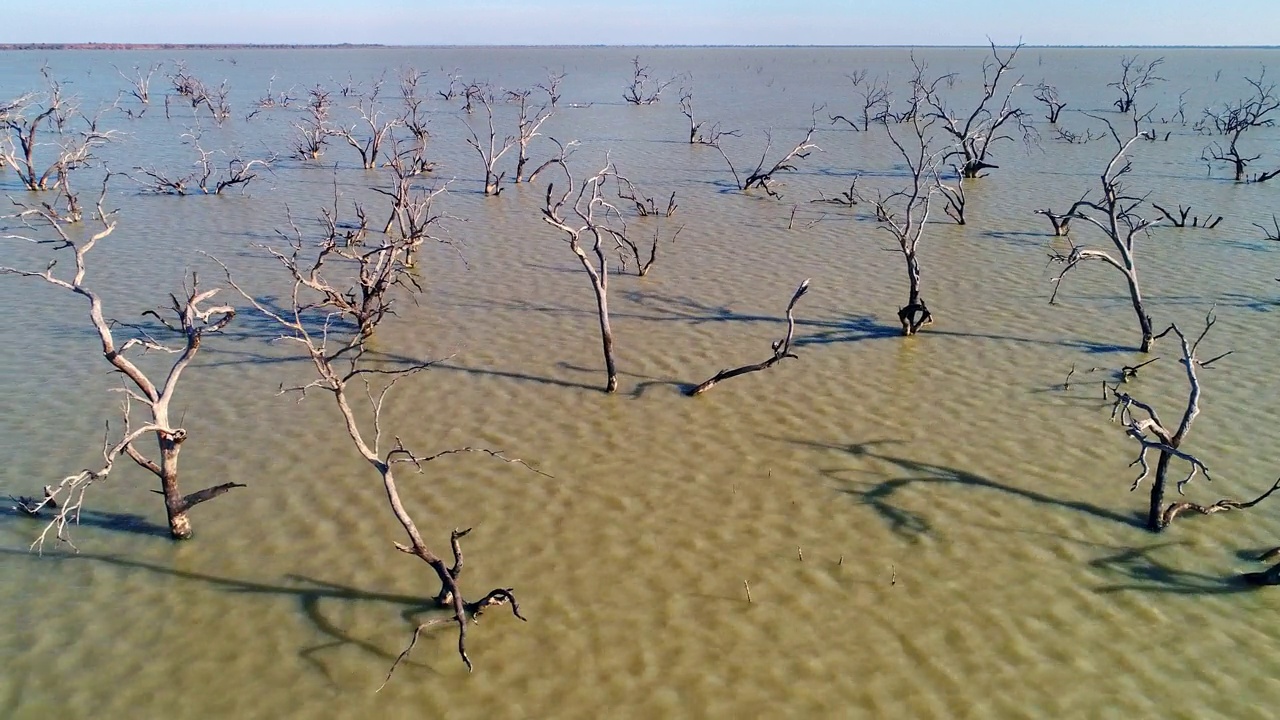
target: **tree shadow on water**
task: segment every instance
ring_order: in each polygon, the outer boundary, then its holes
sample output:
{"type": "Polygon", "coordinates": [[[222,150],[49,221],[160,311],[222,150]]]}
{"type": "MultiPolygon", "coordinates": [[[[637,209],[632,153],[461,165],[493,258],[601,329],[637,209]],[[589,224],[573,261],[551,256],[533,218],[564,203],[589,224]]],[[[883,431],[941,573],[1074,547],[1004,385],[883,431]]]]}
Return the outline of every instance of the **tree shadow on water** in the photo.
{"type": "MultiPolygon", "coordinates": [[[[387,650],[371,639],[358,637],[333,618],[335,613],[325,611],[336,603],[383,603],[400,607],[400,615],[408,625],[406,635],[419,625],[421,616],[441,611],[431,595],[418,596],[373,592],[302,575],[285,574],[279,584],[238,579],[174,568],[159,564],[129,559],[113,555],[87,553],[38,555],[22,550],[0,547],[0,563],[22,561],[48,563],[54,568],[63,563],[101,563],[131,572],[148,573],[194,583],[231,593],[289,599],[295,603],[299,612],[315,629],[330,639],[320,643],[299,648],[297,655],[301,660],[316,669],[329,684],[336,684],[336,679],[320,654],[328,650],[350,647],[384,661],[389,669],[401,649],[387,650]]],[[[402,663],[435,672],[430,666],[406,658],[402,663]]],[[[448,623],[442,623],[440,627],[453,627],[448,623]]]]}
{"type": "Polygon", "coordinates": [[[1146,547],[1128,548],[1090,561],[1090,566],[1107,574],[1121,577],[1121,582],[1101,586],[1095,589],[1098,593],[1107,594],[1123,592],[1141,592],[1180,595],[1220,595],[1241,593],[1259,589],[1239,575],[1226,575],[1181,569],[1156,557],[1162,549],[1186,545],[1186,541],[1162,543],[1146,547]]]}
{"type": "MultiPolygon", "coordinates": [[[[118,532],[154,537],[169,538],[171,533],[166,525],[157,524],[138,514],[85,509],[81,509],[77,522],[69,524],[73,532],[76,526],[81,526],[118,532]]],[[[47,516],[33,516],[19,511],[15,508],[6,508],[0,515],[0,521],[26,525],[32,529],[31,537],[33,541],[49,522],[51,518],[47,516]]],[[[51,544],[56,544],[57,540],[52,529],[47,540],[51,544]]]]}
{"type": "Polygon", "coordinates": [[[957,468],[900,457],[878,451],[879,447],[905,443],[897,440],[879,440],[843,445],[795,439],[779,438],[787,442],[812,448],[841,452],[855,457],[888,463],[907,474],[877,481],[859,481],[846,478],[845,474],[864,471],[848,467],[824,469],[819,472],[839,483],[837,491],[855,498],[871,508],[887,522],[894,533],[913,540],[933,533],[933,526],[926,514],[903,507],[899,494],[919,486],[948,486],[963,489],[981,489],[1005,496],[1074,512],[1096,519],[1100,519],[1140,529],[1144,527],[1143,520],[1139,515],[1119,512],[1083,501],[1058,497],[1034,490],[1009,485],[957,468]]]}

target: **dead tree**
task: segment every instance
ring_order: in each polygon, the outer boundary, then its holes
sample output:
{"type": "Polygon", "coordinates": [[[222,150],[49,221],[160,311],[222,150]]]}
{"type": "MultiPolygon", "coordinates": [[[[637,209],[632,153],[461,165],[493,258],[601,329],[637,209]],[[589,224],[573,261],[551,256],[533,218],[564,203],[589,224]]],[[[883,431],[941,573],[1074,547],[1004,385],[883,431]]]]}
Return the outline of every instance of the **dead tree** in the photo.
{"type": "Polygon", "coordinates": [[[1113,103],[1119,113],[1131,113],[1135,108],[1136,97],[1139,91],[1165,79],[1155,75],[1156,69],[1165,62],[1163,57],[1159,57],[1145,64],[1141,63],[1136,56],[1122,56],[1121,62],[1122,70],[1122,76],[1120,80],[1107,84],[1120,92],[1120,98],[1113,103]]]}
{"type": "MultiPolygon", "coordinates": [[[[229,89],[228,83],[225,79],[216,88],[208,85],[189,71],[183,62],[179,61],[170,77],[171,86],[176,94],[189,100],[194,110],[198,111],[201,106],[205,107],[216,122],[220,125],[231,117],[231,109],[228,101],[229,89]]],[[[166,96],[166,117],[168,117],[168,100],[166,96]]]]}
{"type": "Polygon", "coordinates": [[[546,94],[551,108],[555,108],[561,98],[559,86],[566,76],[566,72],[562,69],[558,72],[547,69],[547,82],[534,85],[535,89],[543,90],[546,94]]]}
{"type": "Polygon", "coordinates": [[[1267,240],[1276,241],[1280,241],[1280,219],[1274,213],[1272,216],[1273,224],[1272,229],[1258,223],[1252,223],[1253,226],[1259,228],[1263,233],[1263,238],[1267,240]]]}
{"type": "Polygon", "coordinates": [[[674,214],[678,206],[675,201],[676,194],[674,190],[669,197],[665,209],[660,211],[655,199],[642,191],[629,179],[621,175],[615,175],[617,192],[617,197],[622,200],[626,200],[634,206],[637,214],[642,217],[656,216],[660,215],[669,218],[674,214]]]}
{"type": "Polygon", "coordinates": [[[952,169],[955,174],[955,184],[944,182],[940,175],[936,177],[938,190],[946,202],[944,213],[959,225],[966,225],[965,217],[966,199],[963,182],[963,176],[959,167],[952,165],[952,169]]]}
{"type": "MultiPolygon", "coordinates": [[[[1272,126],[1275,122],[1271,116],[1280,106],[1280,97],[1276,97],[1276,83],[1267,81],[1264,68],[1256,78],[1245,77],[1246,82],[1254,89],[1250,96],[1225,105],[1222,109],[1208,108],[1204,110],[1204,127],[1210,127],[1225,138],[1224,143],[1214,142],[1202,152],[1202,160],[1228,163],[1233,168],[1235,181],[1242,182],[1247,179],[1247,168],[1250,163],[1261,158],[1261,154],[1242,156],[1239,144],[1242,135],[1251,128],[1272,126]]],[[[1264,182],[1280,173],[1279,169],[1271,173],[1261,173],[1254,178],[1253,182],[1264,182]]]]}
{"type": "Polygon", "coordinates": [[[1091,141],[1105,137],[1105,134],[1094,135],[1091,128],[1086,128],[1084,134],[1077,133],[1067,128],[1059,126],[1055,128],[1055,139],[1070,144],[1085,144],[1091,141]]]}
{"type": "Polygon", "coordinates": [[[1191,216],[1190,224],[1188,224],[1188,217],[1192,208],[1190,206],[1183,208],[1179,203],[1177,216],[1158,204],[1152,202],[1152,207],[1158,211],[1169,221],[1172,226],[1180,228],[1196,228],[1213,229],[1223,220],[1223,216],[1219,215],[1215,217],[1211,215],[1205,217],[1203,224],[1198,216],[1191,216]]]}
{"type": "Polygon", "coordinates": [[[414,362],[398,368],[374,367],[365,360],[368,339],[386,313],[366,314],[365,307],[390,308],[392,289],[407,282],[405,259],[410,244],[386,235],[381,245],[350,253],[332,231],[337,219],[326,212],[325,224],[331,231],[320,242],[320,253],[313,258],[303,252],[304,243],[295,225],[291,252],[271,251],[293,280],[286,310],[266,306],[235,283],[228,270],[228,282],[262,314],[276,323],[284,331],[281,340],[297,344],[312,364],[317,377],[306,385],[281,391],[305,394],[317,389],[333,396],[348,434],[360,456],[378,473],[390,509],[406,535],[407,543],[393,543],[398,551],[417,557],[430,566],[441,584],[434,603],[451,614],[449,618],[430,620],[417,626],[407,647],[392,664],[383,685],[415,645],[422,631],[443,622],[455,622],[458,630],[457,651],[469,670],[473,667],[466,648],[467,628],[487,609],[510,603],[514,615],[523,620],[512,588],[496,588],[475,601],[466,601],[459,584],[464,558],[458,541],[471,530],[454,530],[449,538],[454,562],[450,565],[427,546],[417,525],[398,492],[396,472],[405,467],[422,472],[429,463],[460,453],[476,453],[529,467],[496,451],[470,447],[453,448],[428,455],[415,454],[396,436],[394,443],[387,442],[382,413],[388,394],[397,382],[430,367],[430,362],[414,362]],[[363,303],[347,305],[334,300],[349,295],[338,282],[330,279],[327,261],[342,259],[356,265],[363,303]],[[316,313],[325,318],[322,331],[314,331],[316,313]],[[345,333],[337,326],[348,320],[354,327],[345,333]],[[355,403],[365,398],[369,404],[358,412],[355,403]]]}
{"type": "Polygon", "coordinates": [[[772,188],[773,175],[796,170],[795,160],[807,158],[813,150],[821,151],[820,147],[812,141],[812,136],[816,130],[816,111],[804,138],[791,150],[769,167],[765,168],[772,145],[772,131],[765,131],[766,143],[755,169],[743,181],[721,145],[715,145],[728,165],[739,189],[744,191],[759,187],[769,196],[780,199],[781,195],[772,188]]]}
{"type": "Polygon", "coordinates": [[[828,197],[819,190],[820,197],[809,202],[813,203],[824,203],[848,207],[852,207],[858,204],[861,198],[857,188],[857,183],[859,176],[855,175],[851,181],[848,190],[839,192],[838,194],[832,197],[828,197]]]}
{"type": "Polygon", "coordinates": [[[697,396],[711,389],[720,382],[738,376],[767,369],[787,358],[797,358],[795,354],[790,351],[795,329],[794,308],[798,301],[810,288],[810,279],[806,279],[796,289],[786,309],[787,331],[785,336],[772,344],[773,355],[762,362],[719,371],[716,375],[686,392],[689,397],[697,396]]]}
{"type": "Polygon", "coordinates": [[[1132,306],[1138,320],[1141,333],[1140,351],[1149,352],[1155,339],[1151,319],[1146,311],[1139,283],[1135,254],[1137,237],[1159,221],[1146,219],[1138,214],[1145,199],[1127,194],[1120,179],[1132,170],[1132,161],[1125,156],[1131,145],[1145,136],[1141,132],[1124,141],[1109,121],[1105,121],[1118,148],[1100,176],[1101,198],[1095,201],[1088,198],[1087,194],[1073,206],[1073,216],[1099,229],[1112,245],[1115,251],[1072,245],[1069,254],[1054,249],[1051,259],[1064,264],[1064,268],[1052,281],[1055,287],[1050,299],[1051,304],[1055,302],[1065,276],[1082,262],[1096,260],[1114,268],[1124,276],[1129,292],[1132,306]]]}
{"type": "Polygon", "coordinates": [[[524,173],[528,162],[528,146],[532,139],[540,135],[539,131],[542,125],[552,116],[553,112],[549,106],[545,105],[533,109],[529,103],[530,89],[508,91],[509,98],[518,105],[517,137],[518,153],[515,182],[520,183],[525,181],[524,173]]]}
{"type": "Polygon", "coordinates": [[[406,67],[399,73],[399,86],[403,109],[400,122],[412,135],[416,143],[420,146],[424,146],[430,134],[427,125],[428,121],[426,112],[423,107],[425,100],[419,88],[427,73],[411,67],[406,67]]]}
{"type": "Polygon", "coordinates": [[[520,144],[518,137],[507,135],[499,142],[493,111],[494,98],[490,92],[484,91],[477,96],[486,113],[488,132],[487,139],[483,141],[469,122],[465,124],[471,136],[466,142],[480,155],[485,170],[484,191],[485,196],[496,196],[500,194],[502,180],[505,176],[505,171],[499,173],[496,169],[498,161],[512,148],[520,144]]]}
{"type": "Polygon", "coordinates": [[[867,82],[867,70],[860,70],[848,76],[861,100],[860,115],[856,121],[841,115],[830,116],[831,124],[841,121],[856,130],[867,131],[872,123],[887,123],[891,105],[892,94],[888,86],[888,78],[877,77],[867,82]]]}
{"type": "Polygon", "coordinates": [[[1035,210],[1033,214],[1038,214],[1046,216],[1050,221],[1054,231],[1054,235],[1059,237],[1068,235],[1070,230],[1070,222],[1083,205],[1088,195],[1087,191],[1064,213],[1056,213],[1049,208],[1035,210]]]}
{"type": "Polygon", "coordinates": [[[273,75],[269,78],[267,91],[255,102],[255,108],[246,116],[246,120],[250,120],[263,110],[278,108],[287,108],[291,107],[296,98],[291,94],[293,87],[278,92],[274,90],[274,82],[277,76],[273,75]]]}
{"type": "Polygon", "coordinates": [[[1012,135],[1002,132],[1001,128],[1011,121],[1017,127],[1024,142],[1031,143],[1033,130],[1026,120],[1024,111],[1013,106],[1013,94],[1022,84],[1021,79],[1011,83],[997,108],[987,107],[998,95],[1001,79],[1011,68],[1021,44],[1014,47],[1005,57],[1001,57],[994,43],[991,43],[992,58],[983,63],[983,92],[977,104],[967,116],[961,117],[948,106],[941,96],[941,85],[951,82],[952,76],[945,75],[930,81],[924,81],[925,65],[916,63],[916,77],[912,81],[917,93],[928,107],[924,112],[940,121],[939,127],[954,139],[956,146],[948,155],[962,158],[960,165],[962,179],[980,178],[985,170],[999,168],[988,160],[990,148],[1001,140],[1014,140],[1012,135]]]}
{"type": "Polygon", "coordinates": [[[391,134],[402,122],[400,117],[386,115],[377,99],[384,80],[380,79],[374,83],[369,93],[360,97],[357,103],[351,107],[360,115],[360,120],[350,127],[334,126],[332,134],[342,137],[357,151],[361,160],[361,167],[368,169],[376,169],[383,144],[391,134]]]}
{"type": "Polygon", "coordinates": [[[1163,423],[1154,407],[1118,390],[1118,386],[1110,388],[1114,398],[1112,418],[1124,427],[1127,435],[1140,445],[1138,457],[1129,465],[1140,466],[1141,472],[1132,484],[1131,490],[1136,490],[1144,480],[1151,479],[1147,524],[1148,530],[1161,532],[1180,514],[1194,512],[1207,515],[1225,511],[1246,509],[1254,506],[1275,492],[1279,483],[1254,500],[1242,502],[1225,499],[1207,506],[1185,501],[1166,504],[1170,465],[1176,458],[1188,466],[1187,474],[1176,482],[1179,495],[1198,474],[1211,481],[1209,467],[1196,456],[1181,449],[1200,410],[1201,383],[1198,371],[1232,353],[1228,352],[1207,360],[1200,360],[1195,353],[1216,320],[1211,311],[1206,317],[1205,328],[1193,342],[1175,325],[1171,325],[1157,337],[1174,334],[1179,339],[1183,364],[1188,382],[1188,398],[1177,428],[1173,429],[1163,423]],[[1157,453],[1156,465],[1153,472],[1149,462],[1149,452],[1157,453]]]}
{"type": "Polygon", "coordinates": [[[723,130],[719,121],[707,126],[707,120],[696,121],[693,104],[693,87],[685,86],[680,89],[680,103],[681,113],[689,120],[689,144],[718,146],[722,138],[726,136],[740,137],[739,130],[723,130]]]}
{"type": "Polygon", "coordinates": [[[293,126],[298,132],[292,155],[295,159],[306,160],[316,160],[322,155],[329,138],[334,134],[334,129],[329,122],[329,114],[331,107],[330,90],[318,85],[309,91],[307,107],[302,120],[293,122],[293,126]]]}
{"type": "Polygon", "coordinates": [[[565,172],[566,188],[563,193],[555,194],[554,184],[548,184],[542,215],[545,222],[565,234],[565,240],[591,280],[596,302],[607,380],[604,390],[607,394],[615,392],[618,384],[614,350],[614,339],[609,317],[608,298],[609,269],[606,254],[608,240],[617,246],[625,235],[625,225],[617,208],[604,198],[603,188],[608,179],[617,174],[613,164],[607,160],[603,168],[577,186],[562,153],[556,164],[565,172]],[[612,223],[622,224],[622,228],[615,227],[612,223]]]}
{"type": "MultiPolygon", "coordinates": [[[[922,295],[922,284],[918,253],[920,243],[930,212],[934,192],[938,191],[937,170],[940,160],[939,154],[932,151],[930,131],[935,119],[917,110],[909,111],[909,120],[905,123],[911,130],[911,147],[907,146],[887,124],[886,132],[905,164],[910,175],[910,184],[905,188],[870,200],[874,208],[879,227],[894,238],[905,261],[908,280],[908,302],[897,311],[904,336],[913,336],[924,326],[933,323],[933,317],[922,295]]],[[[912,100],[913,106],[923,101],[923,96],[917,93],[912,100]]]]}
{"type": "Polygon", "coordinates": [[[1046,119],[1052,124],[1056,124],[1061,112],[1067,104],[1059,99],[1057,87],[1041,82],[1037,87],[1034,94],[1034,98],[1042,103],[1046,106],[1047,112],[1046,119]]]}
{"type": "Polygon", "coordinates": [[[458,94],[461,81],[460,69],[456,69],[452,72],[447,74],[449,82],[445,90],[438,90],[437,94],[446,101],[452,101],[458,94]]]}
{"type": "MultiPolygon", "coordinates": [[[[615,238],[619,243],[620,266],[624,273],[633,258],[638,276],[643,277],[647,275],[655,262],[657,253],[662,237],[661,218],[672,218],[678,206],[675,201],[676,192],[672,192],[668,199],[665,209],[661,210],[654,199],[643,192],[628,178],[617,173],[615,168],[615,177],[618,199],[630,202],[640,218],[656,218],[659,224],[654,227],[646,258],[639,244],[631,239],[633,234],[627,231],[625,223],[615,238]]],[[[669,239],[673,245],[684,226],[680,225],[669,239]]]]}
{"type": "Polygon", "coordinates": [[[179,176],[172,176],[155,167],[139,167],[135,168],[145,179],[134,177],[130,178],[142,186],[144,192],[161,195],[220,195],[225,190],[238,187],[243,191],[244,187],[258,176],[259,170],[269,170],[275,158],[268,158],[245,160],[237,154],[231,155],[221,150],[206,150],[201,146],[199,130],[194,130],[183,134],[184,144],[191,145],[197,156],[193,169],[190,173],[179,176]],[[227,157],[226,163],[214,162],[217,156],[227,157]]]}
{"type": "Polygon", "coordinates": [[[0,127],[8,135],[9,142],[0,142],[0,167],[12,167],[23,186],[30,191],[44,191],[59,188],[72,171],[85,166],[92,160],[95,149],[107,143],[117,135],[116,131],[99,129],[99,116],[90,117],[82,113],[77,100],[64,95],[61,83],[53,79],[47,67],[41,70],[47,82],[46,91],[27,93],[0,106],[0,127]],[[40,160],[37,156],[37,147],[53,147],[57,154],[51,159],[40,160]]]}
{"type": "Polygon", "coordinates": [[[652,76],[650,67],[641,65],[639,57],[635,56],[632,61],[633,67],[633,79],[624,92],[623,98],[627,103],[635,105],[645,105],[654,104],[660,101],[660,96],[664,89],[676,81],[676,77],[663,81],[655,80],[652,76]]]}
{"type": "Polygon", "coordinates": [[[126,92],[144,105],[149,104],[149,97],[150,82],[155,73],[163,66],[159,63],[154,63],[144,72],[139,65],[132,66],[133,74],[127,75],[113,64],[112,66],[123,79],[130,84],[130,89],[126,92]]]}
{"type": "Polygon", "coordinates": [[[100,343],[103,357],[123,379],[123,428],[115,443],[104,442],[104,465],[98,470],[87,469],[65,478],[46,490],[45,499],[31,508],[34,514],[46,507],[54,512],[53,520],[32,546],[41,546],[51,529],[59,540],[67,540],[68,524],[76,524],[87,492],[91,485],[105,481],[122,453],[158,478],[165,505],[170,533],[175,540],[191,538],[190,509],[243,485],[231,481],[186,494],[180,491],[178,465],[180,451],[188,437],[187,430],[174,423],[169,407],[184,373],[197,354],[206,335],[220,332],[235,317],[235,309],[227,305],[209,306],[219,289],[202,290],[195,272],[182,294],[170,294],[170,308],[144,312],[164,329],[120,324],[106,318],[101,294],[85,284],[89,253],[117,228],[115,217],[103,209],[110,174],[106,175],[94,216],[100,228],[87,238],[69,232],[63,221],[42,206],[26,207],[21,215],[27,230],[37,234],[44,225],[54,236],[8,234],[3,237],[48,246],[71,253],[74,266],[69,278],[56,276],[57,258],[40,271],[0,267],[0,273],[36,278],[85,298],[89,307],[89,320],[100,343]],[[135,351],[173,354],[176,358],[159,384],[129,357],[135,351]],[[155,436],[159,451],[158,461],[143,454],[136,442],[148,436],[155,436]],[[145,407],[148,418],[136,427],[130,413],[135,406],[145,407]],[[177,346],[166,344],[155,336],[167,330],[182,339],[177,346]],[[137,333],[120,345],[115,334],[123,326],[137,333]]]}
{"type": "Polygon", "coordinates": [[[435,209],[436,202],[447,190],[449,183],[443,183],[435,187],[425,188],[418,185],[413,181],[420,175],[425,160],[421,157],[421,149],[416,145],[405,151],[392,153],[387,165],[392,172],[394,180],[391,189],[371,188],[391,200],[391,211],[382,233],[398,232],[399,241],[405,245],[403,252],[405,267],[414,267],[418,249],[430,241],[447,242],[440,237],[433,235],[432,231],[445,220],[454,218],[435,209]]]}

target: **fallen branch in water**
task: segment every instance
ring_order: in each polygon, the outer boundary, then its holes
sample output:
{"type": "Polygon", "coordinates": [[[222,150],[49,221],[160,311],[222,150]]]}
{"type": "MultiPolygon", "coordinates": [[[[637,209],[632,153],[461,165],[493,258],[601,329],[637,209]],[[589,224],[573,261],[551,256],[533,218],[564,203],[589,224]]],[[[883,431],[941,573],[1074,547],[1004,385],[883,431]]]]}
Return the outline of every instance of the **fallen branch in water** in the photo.
{"type": "Polygon", "coordinates": [[[798,357],[789,351],[794,336],[795,322],[793,312],[798,300],[808,291],[810,284],[810,279],[806,279],[799,286],[793,295],[786,309],[787,327],[786,337],[772,344],[773,356],[762,362],[730,369],[723,370],[686,393],[691,397],[699,395],[709,390],[721,381],[742,375],[767,369],[786,358],[793,358],[798,357]]]}

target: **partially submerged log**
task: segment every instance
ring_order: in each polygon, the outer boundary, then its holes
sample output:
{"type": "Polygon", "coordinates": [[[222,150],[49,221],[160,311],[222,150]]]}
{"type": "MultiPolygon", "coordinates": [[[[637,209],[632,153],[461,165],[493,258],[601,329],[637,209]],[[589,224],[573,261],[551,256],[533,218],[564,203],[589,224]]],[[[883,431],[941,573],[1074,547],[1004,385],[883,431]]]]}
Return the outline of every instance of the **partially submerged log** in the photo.
{"type": "Polygon", "coordinates": [[[773,354],[770,358],[758,363],[722,370],[714,376],[685,393],[692,398],[708,391],[720,382],[738,376],[767,369],[787,358],[797,358],[790,350],[795,328],[794,308],[798,301],[810,288],[810,279],[806,279],[796,289],[786,309],[787,331],[784,338],[772,344],[773,354]]]}

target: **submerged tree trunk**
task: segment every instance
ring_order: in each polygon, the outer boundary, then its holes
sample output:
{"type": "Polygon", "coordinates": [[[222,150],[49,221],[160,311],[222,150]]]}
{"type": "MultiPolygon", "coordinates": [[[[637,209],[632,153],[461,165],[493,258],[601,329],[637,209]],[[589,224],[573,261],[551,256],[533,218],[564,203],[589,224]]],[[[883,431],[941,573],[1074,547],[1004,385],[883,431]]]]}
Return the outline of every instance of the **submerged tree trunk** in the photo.
{"type": "Polygon", "coordinates": [[[917,258],[914,252],[907,252],[906,257],[909,282],[909,302],[899,310],[898,315],[905,336],[911,336],[917,333],[922,326],[932,323],[933,319],[931,314],[921,295],[921,286],[920,271],[917,258]]]}
{"type": "Polygon", "coordinates": [[[1136,270],[1131,268],[1126,274],[1127,281],[1133,308],[1139,320],[1142,337],[1140,352],[1150,352],[1154,342],[1154,334],[1151,317],[1145,311],[1145,307],[1136,275],[1136,270]]]}
{"type": "Polygon", "coordinates": [[[1161,532],[1167,526],[1164,519],[1164,508],[1167,471],[1172,457],[1169,453],[1161,452],[1158,460],[1154,479],[1151,486],[1149,508],[1147,523],[1148,529],[1153,532],[1161,532]]]}
{"type": "Polygon", "coordinates": [[[179,488],[178,479],[178,456],[186,433],[157,433],[161,458],[160,473],[161,489],[164,497],[171,538],[181,540],[190,539],[193,533],[187,512],[189,508],[179,488]]]}
{"type": "Polygon", "coordinates": [[[598,279],[593,282],[597,303],[603,351],[607,375],[606,393],[612,393],[616,391],[618,386],[617,373],[613,349],[613,335],[609,318],[607,291],[607,267],[598,279]]]}

